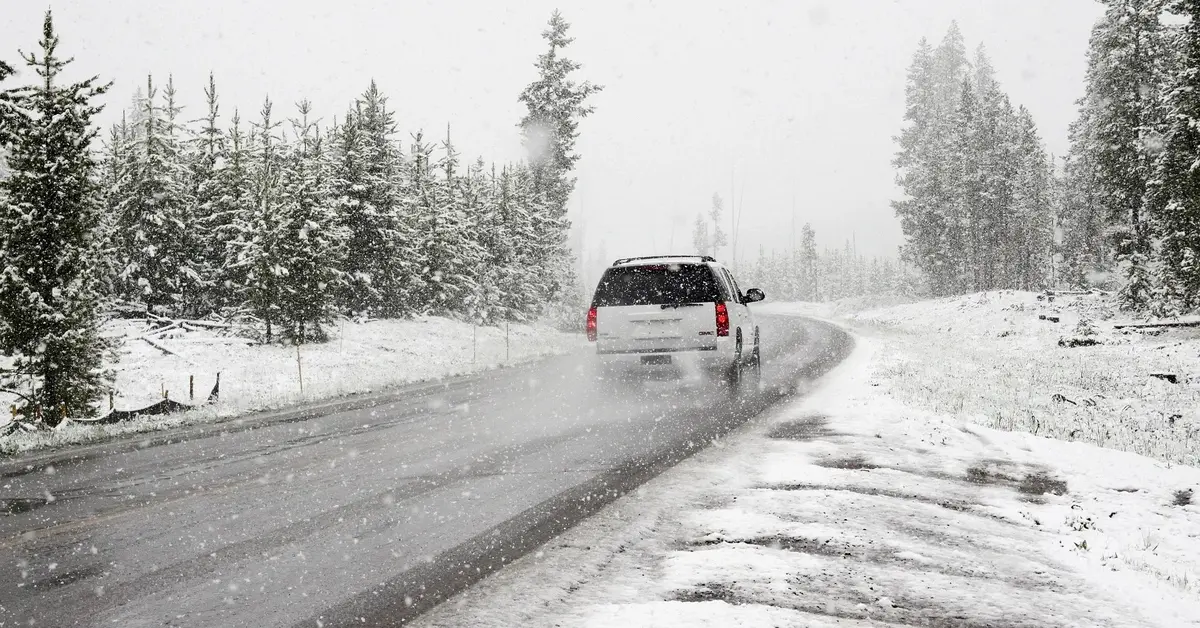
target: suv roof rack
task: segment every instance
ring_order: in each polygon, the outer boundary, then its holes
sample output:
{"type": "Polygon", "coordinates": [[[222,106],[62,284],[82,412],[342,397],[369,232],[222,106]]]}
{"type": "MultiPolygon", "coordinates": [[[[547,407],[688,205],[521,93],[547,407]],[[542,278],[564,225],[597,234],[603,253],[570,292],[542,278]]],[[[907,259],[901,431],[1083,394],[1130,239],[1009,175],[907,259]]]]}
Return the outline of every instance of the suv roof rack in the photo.
{"type": "Polygon", "coordinates": [[[714,257],[706,255],[656,255],[652,256],[646,256],[623,258],[615,260],[612,265],[615,266],[627,263],[632,261],[656,259],[672,259],[683,258],[698,259],[702,262],[716,262],[714,257]]]}

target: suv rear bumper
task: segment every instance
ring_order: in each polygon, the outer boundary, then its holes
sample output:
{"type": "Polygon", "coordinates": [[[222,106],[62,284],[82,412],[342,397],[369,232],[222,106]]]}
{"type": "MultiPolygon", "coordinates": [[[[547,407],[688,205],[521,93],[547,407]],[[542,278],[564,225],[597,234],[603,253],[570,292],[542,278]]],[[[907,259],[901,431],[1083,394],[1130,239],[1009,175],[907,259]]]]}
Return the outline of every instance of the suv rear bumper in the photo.
{"type": "Polygon", "coordinates": [[[646,347],[635,349],[597,346],[597,360],[605,370],[620,372],[667,372],[716,371],[729,366],[734,359],[735,351],[735,339],[731,338],[715,338],[716,344],[692,348],[660,348],[646,347]]]}

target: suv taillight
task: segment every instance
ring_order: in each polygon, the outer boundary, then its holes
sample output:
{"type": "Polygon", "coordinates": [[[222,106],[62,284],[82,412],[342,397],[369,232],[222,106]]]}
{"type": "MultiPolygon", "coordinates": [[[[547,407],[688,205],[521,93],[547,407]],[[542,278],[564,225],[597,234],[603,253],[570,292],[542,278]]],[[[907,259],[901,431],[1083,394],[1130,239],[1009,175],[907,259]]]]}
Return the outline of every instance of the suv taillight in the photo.
{"type": "Polygon", "coordinates": [[[716,332],[717,336],[726,337],[729,335],[729,316],[726,304],[719,301],[715,303],[716,326],[716,332]]]}
{"type": "Polygon", "coordinates": [[[587,337],[588,341],[597,341],[597,307],[591,307],[587,313],[586,328],[587,337]]]}

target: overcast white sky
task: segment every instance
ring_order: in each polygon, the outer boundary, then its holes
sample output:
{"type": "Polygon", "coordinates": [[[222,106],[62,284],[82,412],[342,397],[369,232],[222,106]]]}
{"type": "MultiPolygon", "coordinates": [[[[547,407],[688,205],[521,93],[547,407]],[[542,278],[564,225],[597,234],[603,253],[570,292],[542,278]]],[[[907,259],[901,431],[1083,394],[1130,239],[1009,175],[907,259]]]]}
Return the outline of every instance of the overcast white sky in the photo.
{"type": "MultiPolygon", "coordinates": [[[[535,75],[531,64],[544,47],[539,35],[553,8],[562,10],[577,38],[568,55],[585,64],[579,76],[607,86],[595,99],[596,114],[583,123],[575,211],[582,210],[588,245],[605,244],[606,256],[690,250],[691,221],[708,207],[713,191],[729,197],[733,170],[744,209],[740,253],[789,246],[794,198],[796,223],[812,222],[821,246],[839,246],[852,236],[867,254],[891,254],[902,238],[888,201],[896,195],[890,163],[902,117],[905,72],[920,37],[939,42],[951,20],[958,20],[970,50],[983,41],[1007,92],[1033,112],[1049,150],[1062,155],[1082,84],[1088,34],[1102,7],[1092,0],[849,0],[600,2],[577,0],[266,1],[262,0],[71,0],[52,3],[64,53],[77,57],[74,70],[116,81],[103,122],[111,122],[149,72],[164,80],[171,73],[192,118],[201,115],[202,89],[210,70],[215,73],[225,113],[238,106],[251,118],[266,95],[290,115],[292,102],[308,97],[325,122],[342,113],[373,77],[389,97],[404,134],[420,129],[437,138],[451,122],[456,145],[468,156],[501,162],[522,157],[516,125],[523,111],[515,97],[535,75]]],[[[17,63],[16,50],[35,47],[45,5],[25,0],[0,0],[0,56],[17,63]]]]}

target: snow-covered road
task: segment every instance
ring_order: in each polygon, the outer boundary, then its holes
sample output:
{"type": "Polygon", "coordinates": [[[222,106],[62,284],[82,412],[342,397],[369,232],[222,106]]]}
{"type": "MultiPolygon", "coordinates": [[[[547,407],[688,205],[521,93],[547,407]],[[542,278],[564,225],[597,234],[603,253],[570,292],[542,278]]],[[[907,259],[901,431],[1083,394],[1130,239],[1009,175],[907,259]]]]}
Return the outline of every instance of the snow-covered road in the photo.
{"type": "Polygon", "coordinates": [[[372,399],[373,407],[267,415],[126,438],[64,452],[29,455],[0,463],[0,625],[85,626],[287,626],[396,625],[535,548],[627,491],[718,438],[791,392],[794,384],[818,378],[849,351],[849,337],[829,325],[786,316],[763,319],[767,390],[751,403],[734,406],[720,389],[654,386],[626,399],[603,394],[586,378],[587,355],[578,353],[520,368],[405,389],[372,399]]]}
{"type": "Polygon", "coordinates": [[[981,427],[908,407],[888,394],[886,381],[876,376],[883,340],[869,338],[812,395],[750,422],[718,445],[692,457],[502,572],[440,606],[417,622],[423,628],[459,626],[716,627],[743,626],[918,626],[998,628],[1046,626],[1179,627],[1200,624],[1200,603],[1187,565],[1195,565],[1200,541],[1200,509],[1172,501],[1179,487],[1200,484],[1200,472],[1122,452],[981,427]],[[1159,544],[1175,549],[1160,557],[1159,544]]]}

